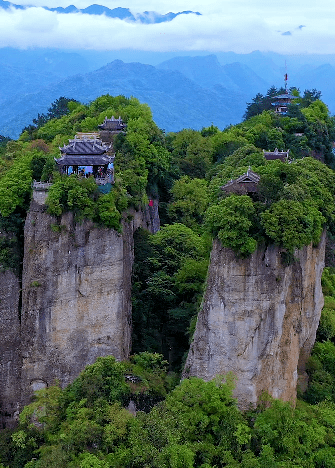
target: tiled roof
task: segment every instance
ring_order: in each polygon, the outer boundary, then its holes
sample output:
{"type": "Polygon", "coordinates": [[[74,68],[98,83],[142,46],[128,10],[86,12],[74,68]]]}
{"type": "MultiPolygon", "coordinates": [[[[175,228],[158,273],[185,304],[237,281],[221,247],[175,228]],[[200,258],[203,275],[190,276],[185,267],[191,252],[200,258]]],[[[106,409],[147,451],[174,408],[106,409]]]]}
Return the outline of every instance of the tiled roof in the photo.
{"type": "Polygon", "coordinates": [[[260,177],[257,173],[254,172],[249,168],[247,172],[243,174],[236,179],[232,179],[227,183],[223,186],[220,188],[223,190],[234,184],[247,183],[253,183],[258,184],[260,177]]]}
{"type": "Polygon", "coordinates": [[[102,124],[98,125],[99,129],[106,130],[120,130],[120,131],[124,130],[127,126],[120,117],[117,120],[113,115],[111,119],[108,119],[106,116],[104,121],[102,124]]]}
{"type": "Polygon", "coordinates": [[[290,150],[284,151],[279,151],[276,147],[275,151],[272,152],[263,150],[263,153],[266,160],[271,160],[280,159],[283,161],[287,159],[288,159],[290,150]]]}
{"type": "Polygon", "coordinates": [[[109,150],[111,146],[103,144],[101,140],[95,139],[76,139],[72,140],[69,140],[69,144],[63,146],[60,150],[62,154],[73,155],[101,155],[105,153],[109,150]]]}
{"type": "Polygon", "coordinates": [[[55,159],[57,165],[66,166],[91,166],[95,165],[100,166],[106,165],[114,161],[114,156],[100,155],[92,154],[78,155],[64,154],[61,158],[55,159]]]}
{"type": "Polygon", "coordinates": [[[287,94],[286,93],[279,95],[275,96],[272,98],[271,99],[271,100],[280,99],[287,99],[291,100],[293,99],[297,99],[298,97],[291,94],[287,94]]]}

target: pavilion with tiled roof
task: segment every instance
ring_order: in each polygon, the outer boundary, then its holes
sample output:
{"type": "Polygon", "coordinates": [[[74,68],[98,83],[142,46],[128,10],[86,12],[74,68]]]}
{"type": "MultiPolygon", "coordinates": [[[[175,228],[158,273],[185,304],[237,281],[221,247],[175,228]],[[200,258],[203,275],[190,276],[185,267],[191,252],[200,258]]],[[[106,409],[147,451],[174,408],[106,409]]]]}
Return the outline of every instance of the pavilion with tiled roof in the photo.
{"type": "Polygon", "coordinates": [[[78,172],[78,167],[92,167],[93,175],[97,173],[99,168],[102,168],[103,172],[106,173],[109,165],[114,162],[114,154],[107,154],[110,152],[111,146],[103,143],[100,139],[94,138],[77,138],[69,140],[69,144],[62,147],[60,147],[61,157],[55,160],[58,166],[62,168],[62,171],[68,173],[68,168],[72,167],[74,172],[78,172]]]}
{"type": "Polygon", "coordinates": [[[120,132],[125,131],[127,126],[120,117],[117,119],[113,116],[109,120],[106,116],[102,124],[98,125],[99,130],[107,130],[111,131],[120,132]]]}
{"type": "Polygon", "coordinates": [[[272,104],[275,108],[275,112],[280,115],[286,115],[287,111],[288,111],[288,107],[292,102],[292,101],[298,97],[288,93],[284,93],[273,97],[271,100],[273,101],[272,104]]]}

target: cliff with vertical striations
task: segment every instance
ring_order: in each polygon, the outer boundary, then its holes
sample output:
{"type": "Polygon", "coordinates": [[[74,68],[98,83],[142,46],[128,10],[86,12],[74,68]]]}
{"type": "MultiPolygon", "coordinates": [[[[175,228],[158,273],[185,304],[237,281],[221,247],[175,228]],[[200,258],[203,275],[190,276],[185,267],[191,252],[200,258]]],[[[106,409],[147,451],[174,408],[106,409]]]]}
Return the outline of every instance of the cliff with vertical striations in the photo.
{"type": "Polygon", "coordinates": [[[131,276],[134,254],[133,234],[137,228],[142,227],[154,233],[159,227],[158,202],[142,211],[129,211],[122,224],[122,234],[110,229],[95,226],[91,221],[85,220],[81,223],[75,223],[72,213],[66,213],[59,220],[46,213],[45,198],[39,193],[35,193],[26,219],[24,233],[24,254],[22,280],[22,309],[20,305],[20,290],[19,279],[10,271],[0,272],[0,315],[1,319],[0,332],[0,412],[3,425],[12,420],[18,409],[30,401],[34,391],[53,384],[57,379],[63,387],[75,379],[86,365],[93,363],[98,356],[113,355],[119,360],[129,357],[131,342],[131,276]]]}
{"type": "Polygon", "coordinates": [[[314,342],[323,303],[321,277],[324,266],[325,244],[324,234],[318,247],[308,246],[295,252],[296,261],[288,266],[283,266],[281,259],[281,250],[277,247],[260,248],[247,259],[237,259],[232,250],[223,247],[218,240],[214,241],[208,276],[207,288],[184,370],[184,377],[195,376],[208,380],[231,371],[237,378],[235,393],[241,408],[246,409],[250,404],[255,404],[265,390],[274,397],[289,401],[295,401],[298,377],[303,385],[306,378],[305,365],[314,342]]]}
{"type": "MultiPolygon", "coordinates": [[[[90,221],[75,223],[72,213],[66,213],[59,220],[45,213],[44,197],[36,196],[32,202],[25,224],[25,235],[21,301],[19,278],[9,270],[0,273],[0,337],[0,412],[2,425],[12,424],[19,409],[29,401],[34,391],[53,384],[57,379],[63,387],[73,380],[87,364],[93,363],[97,357],[112,354],[119,360],[128,357],[131,344],[131,274],[134,253],[133,234],[141,226],[155,233],[159,227],[157,203],[142,212],[129,212],[121,233],[105,228],[97,227],[90,221]]],[[[247,259],[237,259],[233,252],[214,240],[205,296],[184,371],[184,377],[195,375],[207,380],[231,370],[237,377],[236,396],[242,409],[256,403],[263,391],[283,400],[295,400],[298,377],[304,382],[306,361],[313,345],[323,303],[321,276],[324,265],[325,234],[318,247],[308,246],[295,252],[296,262],[283,267],[280,249],[274,246],[259,249],[247,259]]]]}
{"type": "Polygon", "coordinates": [[[15,423],[15,419],[20,408],[20,387],[21,365],[21,355],[20,350],[21,340],[20,319],[19,312],[20,285],[19,278],[12,271],[8,270],[0,272],[0,424],[10,426],[15,423]]]}

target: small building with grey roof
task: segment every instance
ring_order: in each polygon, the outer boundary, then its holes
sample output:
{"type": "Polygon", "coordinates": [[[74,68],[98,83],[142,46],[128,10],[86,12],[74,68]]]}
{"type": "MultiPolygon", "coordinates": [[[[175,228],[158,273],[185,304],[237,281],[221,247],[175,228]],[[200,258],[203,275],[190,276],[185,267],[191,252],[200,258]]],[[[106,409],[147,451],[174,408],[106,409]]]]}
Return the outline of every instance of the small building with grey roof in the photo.
{"type": "Polygon", "coordinates": [[[267,151],[263,150],[263,154],[265,158],[267,161],[280,159],[283,162],[288,162],[289,160],[289,148],[287,151],[281,150],[283,151],[279,151],[278,148],[275,148],[275,150],[271,152],[272,151],[267,151]]]}
{"type": "Polygon", "coordinates": [[[220,188],[226,193],[233,193],[241,195],[247,195],[251,194],[258,193],[258,184],[260,180],[260,176],[256,173],[252,171],[250,167],[249,167],[248,171],[240,176],[236,179],[232,179],[227,183],[220,188]]]}

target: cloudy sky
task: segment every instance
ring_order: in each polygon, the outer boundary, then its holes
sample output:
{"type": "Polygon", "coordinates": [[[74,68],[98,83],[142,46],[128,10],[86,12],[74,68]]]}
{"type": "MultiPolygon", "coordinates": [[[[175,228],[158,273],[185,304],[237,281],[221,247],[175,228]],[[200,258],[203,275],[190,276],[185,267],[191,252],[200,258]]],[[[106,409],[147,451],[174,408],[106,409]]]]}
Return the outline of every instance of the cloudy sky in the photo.
{"type": "MultiPolygon", "coordinates": [[[[254,50],[271,51],[282,53],[335,53],[335,0],[329,0],[294,0],[221,0],[193,1],[175,0],[163,0],[159,2],[152,0],[129,0],[128,3],[108,0],[90,2],[86,0],[26,0],[26,4],[33,2],[34,6],[23,10],[0,10],[0,47],[10,46],[22,48],[33,47],[51,47],[75,49],[83,49],[118,50],[126,48],[156,51],[201,50],[212,51],[234,51],[240,53],[247,53],[254,50]],[[102,16],[93,16],[81,14],[59,14],[44,10],[42,6],[55,7],[60,6],[65,7],[72,3],[78,8],[84,8],[93,3],[102,4],[111,9],[121,6],[135,13],[147,10],[162,13],[182,11],[186,10],[199,11],[202,15],[182,15],[167,23],[145,25],[140,23],[123,21],[102,16]]],[[[25,0],[13,1],[17,4],[25,5],[25,0]]]]}

